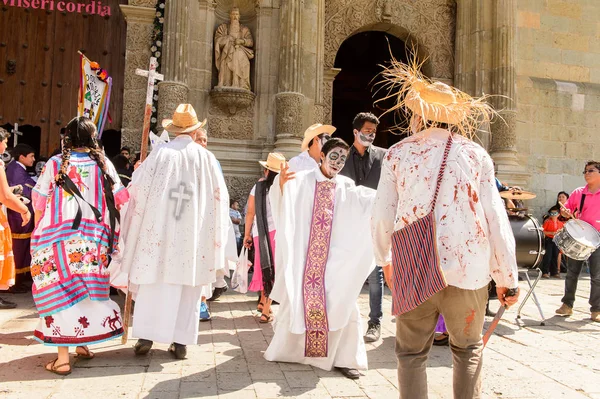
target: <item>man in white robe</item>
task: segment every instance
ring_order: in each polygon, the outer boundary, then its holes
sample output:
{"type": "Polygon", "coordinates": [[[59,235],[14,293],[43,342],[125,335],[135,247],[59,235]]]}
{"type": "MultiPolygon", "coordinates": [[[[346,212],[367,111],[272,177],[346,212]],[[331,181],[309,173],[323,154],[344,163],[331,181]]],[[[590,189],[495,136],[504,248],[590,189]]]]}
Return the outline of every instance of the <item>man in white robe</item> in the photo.
{"type": "Polygon", "coordinates": [[[280,303],[274,326],[275,334],[265,354],[266,360],[307,364],[327,370],[337,367],[347,378],[359,378],[359,370],[367,370],[367,357],[362,335],[362,326],[357,300],[364,282],[375,265],[370,230],[371,209],[376,191],[365,187],[357,187],[351,179],[337,174],[342,168],[348,153],[348,146],[342,139],[334,138],[329,140],[323,147],[321,167],[294,175],[286,166],[273,185],[281,185],[283,189],[272,189],[269,194],[277,230],[276,262],[278,269],[271,297],[280,303]]]}
{"type": "Polygon", "coordinates": [[[194,135],[206,122],[199,122],[192,106],[188,104],[178,105],[172,120],[163,121],[163,128],[176,135],[173,140],[156,148],[134,173],[130,187],[131,198],[128,210],[123,222],[124,248],[121,270],[129,275],[130,286],[138,288],[133,323],[133,336],[140,338],[134,349],[136,354],[147,354],[154,341],[172,344],[169,350],[177,358],[185,358],[187,345],[197,343],[199,316],[199,305],[202,287],[215,282],[217,269],[225,267],[225,245],[230,222],[228,210],[229,202],[227,189],[218,163],[213,154],[194,142],[194,135]]]}
{"type": "Polygon", "coordinates": [[[336,127],[329,125],[315,124],[306,129],[301,147],[302,152],[289,160],[289,170],[292,172],[297,172],[311,170],[317,168],[320,163],[321,149],[326,142],[336,130],[336,127]]]}

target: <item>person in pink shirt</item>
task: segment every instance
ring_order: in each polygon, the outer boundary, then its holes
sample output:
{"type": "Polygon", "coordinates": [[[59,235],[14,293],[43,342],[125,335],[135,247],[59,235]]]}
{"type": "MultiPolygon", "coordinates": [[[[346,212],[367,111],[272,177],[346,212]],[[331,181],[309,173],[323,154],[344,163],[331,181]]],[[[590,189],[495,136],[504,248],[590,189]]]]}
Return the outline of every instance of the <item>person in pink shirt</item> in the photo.
{"type": "MultiPolygon", "coordinates": [[[[596,230],[600,231],[600,161],[588,161],[583,172],[587,184],[586,186],[575,189],[562,209],[562,215],[566,218],[571,218],[575,217],[592,225],[596,230]]],[[[573,308],[578,280],[584,262],[568,258],[567,275],[565,281],[565,293],[562,299],[562,304],[560,308],[556,310],[556,314],[562,316],[569,316],[573,314],[573,308]]],[[[589,301],[592,321],[600,322],[600,247],[591,256],[588,260],[591,280],[591,289],[589,301]]]]}

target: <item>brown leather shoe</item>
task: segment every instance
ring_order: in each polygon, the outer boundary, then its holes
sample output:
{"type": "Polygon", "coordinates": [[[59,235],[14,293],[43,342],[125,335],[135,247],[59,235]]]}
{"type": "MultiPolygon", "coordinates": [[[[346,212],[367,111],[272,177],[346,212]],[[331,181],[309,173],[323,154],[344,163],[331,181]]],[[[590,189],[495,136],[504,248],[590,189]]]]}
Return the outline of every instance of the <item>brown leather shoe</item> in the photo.
{"type": "Polygon", "coordinates": [[[560,316],[565,316],[563,317],[571,316],[573,313],[573,309],[567,305],[563,303],[560,308],[555,311],[556,314],[560,316]]]}
{"type": "Polygon", "coordinates": [[[591,320],[595,322],[600,322],[600,312],[591,312],[591,320]]]}

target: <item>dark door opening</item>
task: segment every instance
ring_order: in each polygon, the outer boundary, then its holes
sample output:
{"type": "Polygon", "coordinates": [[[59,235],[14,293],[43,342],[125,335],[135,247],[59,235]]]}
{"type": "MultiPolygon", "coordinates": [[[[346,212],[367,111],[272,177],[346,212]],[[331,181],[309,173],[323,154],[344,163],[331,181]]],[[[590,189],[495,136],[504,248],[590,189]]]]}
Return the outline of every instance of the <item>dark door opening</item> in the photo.
{"type": "Polygon", "coordinates": [[[111,159],[120,153],[121,145],[121,131],[113,130],[107,130],[103,131],[101,140],[106,156],[111,159]]]}
{"type": "Polygon", "coordinates": [[[405,42],[385,32],[369,31],[356,34],[342,43],[336,57],[335,68],[341,68],[341,72],[336,77],[333,84],[332,124],[337,127],[336,135],[352,145],[354,140],[352,121],[358,112],[371,112],[380,118],[380,123],[375,141],[375,145],[386,148],[403,139],[404,135],[395,134],[391,131],[398,133],[398,126],[405,127],[406,123],[404,115],[397,113],[388,113],[382,116],[385,111],[393,106],[395,100],[391,99],[374,104],[377,100],[386,97],[384,90],[377,92],[379,85],[375,84],[382,80],[379,75],[382,71],[381,65],[388,65],[391,59],[390,50],[396,60],[406,62],[407,58],[405,42]]]}

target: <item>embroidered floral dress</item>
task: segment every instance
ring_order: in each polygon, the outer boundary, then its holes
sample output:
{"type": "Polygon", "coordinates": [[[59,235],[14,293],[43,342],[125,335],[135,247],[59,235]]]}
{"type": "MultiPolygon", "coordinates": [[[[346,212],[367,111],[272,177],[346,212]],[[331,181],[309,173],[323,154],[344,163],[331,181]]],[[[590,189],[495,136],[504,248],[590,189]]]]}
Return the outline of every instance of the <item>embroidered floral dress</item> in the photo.
{"type": "MultiPolygon", "coordinates": [[[[12,236],[5,209],[3,206],[0,210],[0,290],[8,290],[15,282],[15,263],[12,248],[12,236]]],[[[0,160],[0,167],[4,168],[4,162],[0,160]]]]}
{"type": "MultiPolygon", "coordinates": [[[[110,220],[102,183],[102,173],[94,160],[86,153],[73,152],[70,159],[68,175],[79,190],[84,199],[102,213],[102,221],[97,221],[90,206],[77,197],[71,195],[56,185],[55,178],[61,166],[61,156],[52,157],[45,166],[34,189],[33,200],[35,211],[42,211],[43,215],[33,233],[31,245],[32,257],[31,273],[34,282],[32,292],[41,320],[33,335],[37,340],[47,345],[68,346],[93,344],[122,335],[123,329],[118,305],[109,298],[109,275],[107,257],[110,235],[110,220]],[[77,230],[73,230],[73,222],[80,208],[81,222],[77,230]]],[[[122,204],[128,200],[128,192],[122,185],[113,165],[106,159],[108,171],[114,182],[115,204],[122,204]]],[[[115,225],[114,246],[118,240],[118,226],[115,225]]]]}

